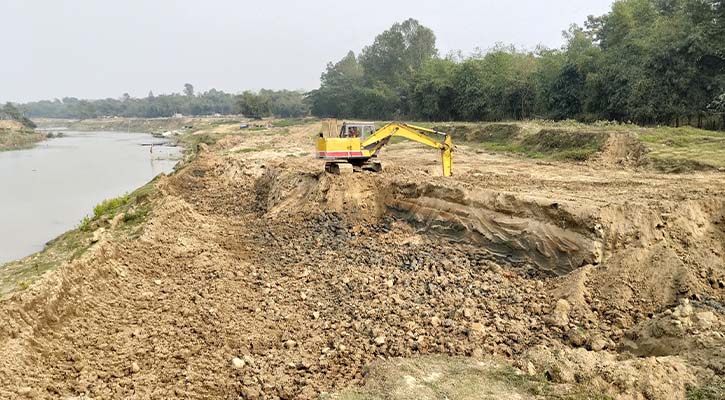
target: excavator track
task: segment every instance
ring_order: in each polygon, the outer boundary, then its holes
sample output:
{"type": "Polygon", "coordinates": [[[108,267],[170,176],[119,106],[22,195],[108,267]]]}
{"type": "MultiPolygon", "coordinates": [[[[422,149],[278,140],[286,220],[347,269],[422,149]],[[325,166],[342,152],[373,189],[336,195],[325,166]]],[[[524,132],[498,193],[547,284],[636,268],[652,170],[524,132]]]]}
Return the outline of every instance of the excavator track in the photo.
{"type": "Polygon", "coordinates": [[[348,175],[352,174],[354,169],[352,164],[346,162],[342,162],[336,161],[338,162],[327,162],[325,165],[325,170],[326,172],[338,175],[348,175]]]}

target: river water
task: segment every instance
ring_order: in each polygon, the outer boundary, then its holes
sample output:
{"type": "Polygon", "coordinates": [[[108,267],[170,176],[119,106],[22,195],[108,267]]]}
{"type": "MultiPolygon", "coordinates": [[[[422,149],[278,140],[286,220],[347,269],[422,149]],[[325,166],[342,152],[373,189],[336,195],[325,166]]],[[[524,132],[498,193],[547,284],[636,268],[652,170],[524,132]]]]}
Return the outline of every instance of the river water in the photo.
{"type": "Polygon", "coordinates": [[[93,207],[104,199],[116,197],[142,186],[158,174],[171,172],[180,155],[180,148],[166,145],[166,141],[147,134],[102,132],[76,132],[64,131],[63,137],[50,139],[40,143],[32,149],[0,152],[0,264],[23,257],[43,249],[46,242],[77,226],[84,216],[92,214],[93,207]],[[153,153],[149,152],[153,143],[153,153]]]}

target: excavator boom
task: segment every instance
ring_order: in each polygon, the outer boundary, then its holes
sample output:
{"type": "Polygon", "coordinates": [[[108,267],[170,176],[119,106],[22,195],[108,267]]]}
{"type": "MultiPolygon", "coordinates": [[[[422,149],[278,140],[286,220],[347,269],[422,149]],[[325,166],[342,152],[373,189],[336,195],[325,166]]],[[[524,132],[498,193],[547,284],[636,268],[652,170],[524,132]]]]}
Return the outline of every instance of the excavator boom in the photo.
{"type": "Polygon", "coordinates": [[[376,131],[361,144],[363,148],[370,151],[373,156],[394,136],[400,136],[437,149],[441,150],[442,163],[443,167],[443,176],[452,176],[452,143],[450,135],[433,130],[403,123],[394,122],[388,124],[376,131]],[[444,142],[436,141],[424,133],[433,134],[438,134],[444,136],[444,142]]]}

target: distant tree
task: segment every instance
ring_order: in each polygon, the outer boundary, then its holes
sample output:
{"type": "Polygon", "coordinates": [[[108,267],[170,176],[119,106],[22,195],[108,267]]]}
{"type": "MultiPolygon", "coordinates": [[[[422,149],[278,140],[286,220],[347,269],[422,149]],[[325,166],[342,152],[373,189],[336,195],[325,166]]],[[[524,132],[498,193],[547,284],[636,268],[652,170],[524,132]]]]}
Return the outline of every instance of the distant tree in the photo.
{"type": "Polygon", "coordinates": [[[247,117],[254,118],[261,118],[270,115],[270,108],[268,99],[263,96],[261,96],[250,91],[246,91],[237,97],[236,105],[238,112],[247,117]]]}
{"type": "Polygon", "coordinates": [[[309,115],[310,107],[304,100],[304,92],[284,90],[277,91],[261,89],[259,95],[266,98],[269,104],[271,114],[277,117],[283,118],[298,117],[303,117],[309,115]]]}
{"type": "Polygon", "coordinates": [[[183,93],[187,96],[191,97],[194,96],[194,89],[193,85],[189,83],[185,83],[184,86],[183,93]]]}
{"type": "Polygon", "coordinates": [[[307,94],[307,101],[311,107],[312,113],[319,116],[338,117],[349,117],[355,115],[354,102],[354,91],[359,87],[363,86],[364,72],[362,67],[358,62],[354,52],[349,51],[348,54],[335,64],[329,62],[326,70],[321,76],[321,84],[319,89],[314,90],[307,94]]]}
{"type": "Polygon", "coordinates": [[[454,101],[455,101],[455,90],[453,81],[458,65],[454,62],[448,59],[431,59],[422,66],[413,77],[410,94],[411,108],[415,116],[427,120],[450,120],[457,117],[454,101]]]}
{"type": "Polygon", "coordinates": [[[399,86],[403,80],[409,77],[412,72],[420,68],[424,62],[436,56],[438,52],[435,46],[436,38],[432,30],[422,25],[415,19],[409,19],[401,23],[396,23],[389,29],[377,36],[372,45],[363,48],[359,61],[370,79],[384,82],[395,87],[399,86]]]}
{"type": "Polygon", "coordinates": [[[154,95],[153,91],[149,91],[148,95],[147,96],[148,99],[150,100],[154,99],[155,96],[154,95]]]}

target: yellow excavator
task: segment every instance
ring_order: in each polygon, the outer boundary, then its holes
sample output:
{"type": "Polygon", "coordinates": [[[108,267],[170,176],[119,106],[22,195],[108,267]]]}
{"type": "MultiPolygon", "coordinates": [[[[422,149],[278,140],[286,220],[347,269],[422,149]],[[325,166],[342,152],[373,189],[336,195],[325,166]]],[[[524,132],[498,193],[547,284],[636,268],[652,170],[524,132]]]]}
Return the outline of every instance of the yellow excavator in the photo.
{"type": "Polygon", "coordinates": [[[327,160],[325,167],[326,172],[338,174],[348,174],[358,171],[366,170],[378,172],[382,170],[381,164],[377,159],[380,149],[388,143],[393,136],[400,136],[440,150],[442,160],[443,176],[452,176],[452,154],[453,148],[451,136],[445,133],[434,130],[400,122],[389,123],[377,130],[373,122],[344,122],[340,128],[336,119],[323,119],[322,128],[316,143],[316,158],[327,160]],[[443,135],[443,141],[436,141],[428,135],[443,135]]]}

